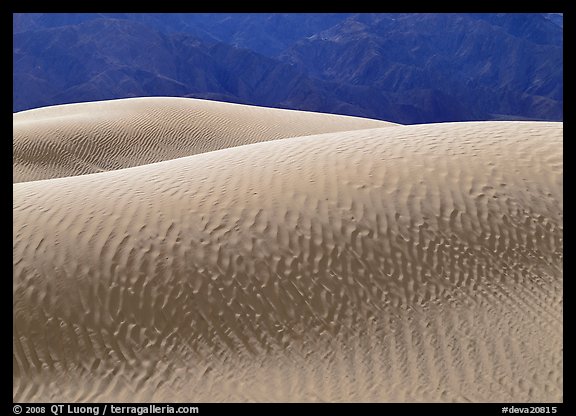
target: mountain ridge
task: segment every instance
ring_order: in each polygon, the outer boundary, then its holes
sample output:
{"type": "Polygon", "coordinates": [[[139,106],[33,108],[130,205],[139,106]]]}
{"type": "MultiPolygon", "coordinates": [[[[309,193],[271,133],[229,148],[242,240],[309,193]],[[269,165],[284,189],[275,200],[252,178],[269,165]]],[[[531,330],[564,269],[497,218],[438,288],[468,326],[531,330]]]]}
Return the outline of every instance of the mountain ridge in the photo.
{"type": "Polygon", "coordinates": [[[220,99],[239,103],[377,118],[406,124],[507,118],[558,121],[563,120],[562,63],[562,29],[557,17],[533,14],[326,14],[229,14],[166,15],[154,14],[14,14],[14,72],[13,111],[73,102],[157,95],[220,99]]]}

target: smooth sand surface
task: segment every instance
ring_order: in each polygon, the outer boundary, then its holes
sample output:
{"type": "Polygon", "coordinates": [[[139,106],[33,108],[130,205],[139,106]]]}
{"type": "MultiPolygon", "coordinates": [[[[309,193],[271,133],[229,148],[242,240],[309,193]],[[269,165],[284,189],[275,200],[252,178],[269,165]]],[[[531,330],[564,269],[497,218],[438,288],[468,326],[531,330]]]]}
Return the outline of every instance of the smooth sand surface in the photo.
{"type": "Polygon", "coordinates": [[[323,133],[389,126],[397,124],[377,120],[337,115],[251,106],[196,99],[165,97],[145,97],[54,106],[20,112],[13,115],[13,183],[101,172],[152,163],[256,142],[323,133]]]}
{"type": "Polygon", "coordinates": [[[13,397],[16,402],[138,401],[214,402],[227,401],[559,402],[563,400],[562,268],[563,264],[562,123],[530,122],[471,122],[376,128],[262,142],[109,172],[13,184],[13,397]]]}

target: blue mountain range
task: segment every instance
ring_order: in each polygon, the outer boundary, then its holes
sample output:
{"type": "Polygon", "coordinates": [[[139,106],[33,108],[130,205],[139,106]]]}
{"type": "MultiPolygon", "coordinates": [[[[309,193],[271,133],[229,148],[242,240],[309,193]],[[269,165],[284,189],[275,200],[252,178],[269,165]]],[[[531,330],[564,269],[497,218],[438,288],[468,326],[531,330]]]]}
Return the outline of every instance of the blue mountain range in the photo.
{"type": "Polygon", "coordinates": [[[563,120],[563,14],[520,14],[344,14],[95,14],[13,14],[13,112],[58,104],[141,96],[176,96],[202,98],[257,105],[371,117],[408,124],[417,123],[476,120],[563,120]]]}

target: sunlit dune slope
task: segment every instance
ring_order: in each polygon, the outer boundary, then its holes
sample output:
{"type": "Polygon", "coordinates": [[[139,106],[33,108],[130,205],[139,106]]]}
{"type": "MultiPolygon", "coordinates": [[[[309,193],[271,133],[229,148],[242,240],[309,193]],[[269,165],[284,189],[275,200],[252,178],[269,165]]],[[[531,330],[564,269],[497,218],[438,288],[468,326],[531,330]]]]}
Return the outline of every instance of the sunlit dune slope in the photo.
{"type": "MultiPolygon", "coordinates": [[[[262,142],[120,170],[13,185],[13,389],[14,401],[448,401],[547,402],[562,401],[562,244],[563,238],[562,123],[526,122],[470,122],[376,128],[262,142]]],[[[109,169],[127,165],[111,151],[109,169]]],[[[83,149],[103,162],[107,150],[83,149]]],[[[190,139],[189,149],[207,150],[194,139],[190,139]]],[[[121,149],[129,135],[115,133],[121,149]]],[[[84,173],[71,165],[63,162],[70,172],[84,173]]]]}
{"type": "Polygon", "coordinates": [[[331,132],[354,130],[395,125],[387,122],[362,118],[300,111],[267,108],[196,99],[165,97],[147,97],[127,99],[60,105],[14,113],[13,156],[13,182],[20,182],[101,172],[152,163],[245,144],[291,137],[331,132]]]}

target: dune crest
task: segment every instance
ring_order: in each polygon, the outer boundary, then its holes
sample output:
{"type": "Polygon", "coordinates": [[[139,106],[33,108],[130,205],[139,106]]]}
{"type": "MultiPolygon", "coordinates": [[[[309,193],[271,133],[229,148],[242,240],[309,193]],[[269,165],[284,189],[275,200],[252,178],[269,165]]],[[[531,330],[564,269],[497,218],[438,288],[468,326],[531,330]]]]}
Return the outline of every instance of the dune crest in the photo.
{"type": "Polygon", "coordinates": [[[185,401],[434,401],[562,402],[562,266],[563,262],[562,123],[526,122],[470,122],[407,126],[390,126],[265,141],[107,172],[13,184],[13,234],[13,396],[15,401],[185,401]]]}
{"type": "Polygon", "coordinates": [[[108,171],[147,164],[245,144],[291,137],[396,125],[392,123],[364,118],[251,106],[197,99],[166,97],[144,97],[54,106],[14,113],[13,154],[13,183],[108,171]]]}

